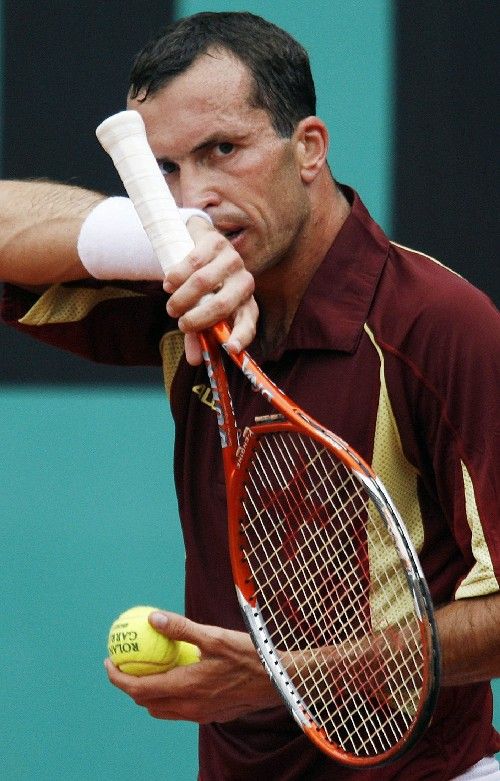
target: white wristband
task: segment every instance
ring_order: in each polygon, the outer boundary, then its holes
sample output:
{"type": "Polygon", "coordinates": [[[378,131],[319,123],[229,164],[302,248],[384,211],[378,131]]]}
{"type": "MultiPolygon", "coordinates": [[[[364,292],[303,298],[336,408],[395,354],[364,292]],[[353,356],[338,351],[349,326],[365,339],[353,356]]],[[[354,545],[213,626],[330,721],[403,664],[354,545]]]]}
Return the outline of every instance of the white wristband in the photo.
{"type": "MultiPolygon", "coordinates": [[[[131,201],[125,197],[118,196],[104,199],[88,214],[82,225],[77,244],[78,253],[82,264],[92,277],[102,280],[163,280],[165,275],[153,251],[152,247],[131,201]]],[[[180,216],[186,222],[193,216],[199,216],[212,224],[209,215],[198,209],[179,209],[180,216]]]]}

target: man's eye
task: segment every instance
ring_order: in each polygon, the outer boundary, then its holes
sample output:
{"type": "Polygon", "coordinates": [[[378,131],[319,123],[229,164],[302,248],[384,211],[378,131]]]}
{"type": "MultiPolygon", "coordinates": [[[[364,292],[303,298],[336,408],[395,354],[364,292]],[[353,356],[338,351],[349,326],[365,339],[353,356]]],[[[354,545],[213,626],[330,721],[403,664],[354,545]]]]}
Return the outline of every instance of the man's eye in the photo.
{"type": "Polygon", "coordinates": [[[177,168],[176,164],[167,160],[159,160],[158,165],[162,174],[167,175],[173,173],[177,168]]]}
{"type": "Polygon", "coordinates": [[[229,154],[233,151],[234,147],[233,143],[227,142],[222,142],[217,145],[217,150],[220,154],[224,155],[228,155],[229,154]]]}

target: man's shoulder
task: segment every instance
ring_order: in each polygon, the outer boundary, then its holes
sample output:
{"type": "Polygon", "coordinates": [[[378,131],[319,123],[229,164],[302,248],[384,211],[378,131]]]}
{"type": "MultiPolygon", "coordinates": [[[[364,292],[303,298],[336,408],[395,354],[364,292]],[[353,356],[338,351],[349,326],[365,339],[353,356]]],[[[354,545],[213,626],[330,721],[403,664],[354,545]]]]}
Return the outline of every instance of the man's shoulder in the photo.
{"type": "Polygon", "coordinates": [[[427,254],[390,242],[387,261],[369,315],[368,325],[379,343],[385,345],[393,355],[397,355],[426,375],[450,371],[450,363],[457,365],[485,361],[487,356],[500,355],[500,318],[498,310],[487,296],[455,272],[427,254]]]}
{"type": "Polygon", "coordinates": [[[388,260],[381,290],[386,306],[394,306],[406,313],[408,318],[421,319],[423,315],[438,326],[468,327],[479,319],[486,322],[490,322],[492,327],[500,324],[498,310],[488,296],[455,271],[430,255],[418,250],[390,241],[388,260]]]}

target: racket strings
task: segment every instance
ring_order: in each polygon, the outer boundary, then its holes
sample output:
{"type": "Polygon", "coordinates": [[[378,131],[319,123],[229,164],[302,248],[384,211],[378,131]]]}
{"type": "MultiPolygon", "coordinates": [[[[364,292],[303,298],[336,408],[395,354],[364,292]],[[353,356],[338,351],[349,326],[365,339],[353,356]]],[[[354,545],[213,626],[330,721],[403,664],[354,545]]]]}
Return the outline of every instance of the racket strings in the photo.
{"type": "Polygon", "coordinates": [[[422,687],[423,659],[420,623],[415,614],[414,599],[396,546],[362,482],[335,455],[309,437],[297,433],[283,432],[261,436],[249,468],[242,498],[241,528],[243,557],[250,570],[261,617],[297,701],[317,728],[323,731],[328,741],[357,756],[372,756],[387,750],[403,737],[416,716],[422,687]]]}

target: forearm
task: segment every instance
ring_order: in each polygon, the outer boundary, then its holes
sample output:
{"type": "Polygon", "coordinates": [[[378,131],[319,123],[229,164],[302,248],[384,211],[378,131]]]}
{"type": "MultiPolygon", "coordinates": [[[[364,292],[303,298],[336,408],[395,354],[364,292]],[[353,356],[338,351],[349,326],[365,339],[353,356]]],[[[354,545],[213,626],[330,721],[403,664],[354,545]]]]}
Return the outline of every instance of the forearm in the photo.
{"type": "Polygon", "coordinates": [[[435,612],[442,653],[442,685],[447,686],[468,684],[500,677],[500,592],[488,596],[468,599],[462,599],[440,608],[435,612]]]}
{"type": "Polygon", "coordinates": [[[95,192],[67,185],[42,181],[2,181],[0,185],[0,280],[26,287],[42,286],[90,277],[80,261],[77,252],[77,240],[83,220],[90,211],[104,197],[95,192]]]}

